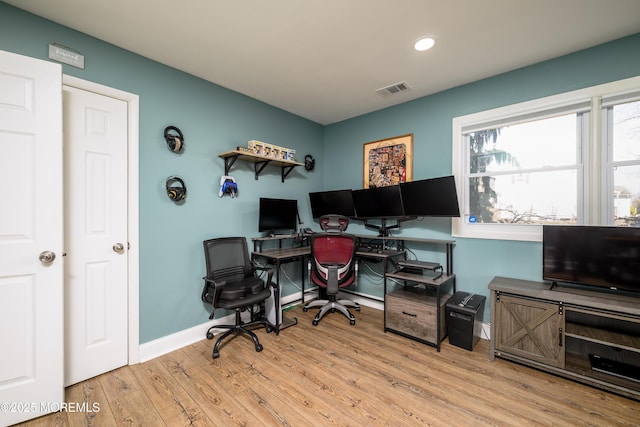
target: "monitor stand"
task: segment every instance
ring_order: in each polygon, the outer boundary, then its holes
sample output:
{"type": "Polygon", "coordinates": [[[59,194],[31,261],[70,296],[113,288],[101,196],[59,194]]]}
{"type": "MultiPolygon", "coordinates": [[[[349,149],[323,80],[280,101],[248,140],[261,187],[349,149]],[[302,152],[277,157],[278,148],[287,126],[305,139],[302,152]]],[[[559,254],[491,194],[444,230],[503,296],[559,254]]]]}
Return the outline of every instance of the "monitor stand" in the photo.
{"type": "Polygon", "coordinates": [[[396,219],[396,224],[392,225],[387,225],[387,218],[380,218],[381,224],[379,225],[371,224],[366,220],[364,220],[364,224],[366,228],[374,229],[378,231],[378,237],[389,237],[389,230],[399,228],[402,221],[413,219],[413,217],[404,218],[396,219]]]}

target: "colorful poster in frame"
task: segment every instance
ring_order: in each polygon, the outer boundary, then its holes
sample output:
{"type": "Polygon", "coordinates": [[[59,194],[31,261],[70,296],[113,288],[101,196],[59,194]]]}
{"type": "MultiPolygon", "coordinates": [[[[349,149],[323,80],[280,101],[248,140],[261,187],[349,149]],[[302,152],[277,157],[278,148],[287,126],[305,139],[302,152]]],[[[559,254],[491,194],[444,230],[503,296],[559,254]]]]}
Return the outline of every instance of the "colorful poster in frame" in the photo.
{"type": "Polygon", "coordinates": [[[364,144],[363,164],[363,188],[372,188],[400,184],[398,183],[412,181],[413,165],[413,134],[408,134],[375,141],[364,144]]]}

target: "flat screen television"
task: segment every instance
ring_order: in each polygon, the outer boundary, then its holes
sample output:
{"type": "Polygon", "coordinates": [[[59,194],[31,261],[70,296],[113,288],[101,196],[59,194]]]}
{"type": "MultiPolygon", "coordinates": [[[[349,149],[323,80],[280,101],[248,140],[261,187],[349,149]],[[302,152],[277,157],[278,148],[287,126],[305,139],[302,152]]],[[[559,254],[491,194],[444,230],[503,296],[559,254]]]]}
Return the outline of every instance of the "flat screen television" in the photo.
{"type": "Polygon", "coordinates": [[[324,215],[331,214],[335,214],[353,218],[355,214],[351,188],[346,190],[339,190],[319,192],[313,192],[309,193],[310,204],[313,218],[318,218],[324,215]]]}
{"type": "Polygon", "coordinates": [[[400,218],[405,217],[399,185],[388,186],[357,190],[353,190],[352,194],[356,217],[361,219],[386,218],[400,218]]]}
{"type": "Polygon", "coordinates": [[[266,198],[260,198],[259,203],[259,215],[258,228],[259,232],[294,231],[297,229],[297,200],[266,198]]]}
{"type": "Polygon", "coordinates": [[[452,217],[459,217],[460,215],[454,176],[446,176],[435,178],[401,183],[399,184],[403,205],[405,215],[411,216],[452,217]]]}
{"type": "Polygon", "coordinates": [[[640,228],[630,227],[596,226],[580,226],[544,225],[543,230],[543,279],[556,283],[561,282],[590,286],[622,291],[640,292],[640,228]]]}

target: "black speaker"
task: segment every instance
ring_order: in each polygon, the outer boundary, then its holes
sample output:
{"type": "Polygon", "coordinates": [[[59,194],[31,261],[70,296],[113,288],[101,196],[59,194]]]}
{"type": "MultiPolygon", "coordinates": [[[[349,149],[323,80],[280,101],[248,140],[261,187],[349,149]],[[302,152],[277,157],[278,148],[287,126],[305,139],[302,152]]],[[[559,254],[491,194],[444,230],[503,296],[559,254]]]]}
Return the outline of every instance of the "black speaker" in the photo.
{"type": "Polygon", "coordinates": [[[177,203],[178,202],[184,201],[187,195],[187,189],[185,184],[183,180],[176,176],[172,176],[166,179],[166,188],[167,196],[172,200],[177,203]]]}
{"type": "Polygon", "coordinates": [[[310,171],[314,169],[315,165],[315,159],[310,155],[306,155],[304,165],[305,163],[305,169],[308,171],[310,171]]]}
{"type": "Polygon", "coordinates": [[[175,153],[180,153],[184,148],[184,137],[180,129],[174,126],[167,126],[164,131],[164,137],[168,146],[169,150],[175,153]]]}

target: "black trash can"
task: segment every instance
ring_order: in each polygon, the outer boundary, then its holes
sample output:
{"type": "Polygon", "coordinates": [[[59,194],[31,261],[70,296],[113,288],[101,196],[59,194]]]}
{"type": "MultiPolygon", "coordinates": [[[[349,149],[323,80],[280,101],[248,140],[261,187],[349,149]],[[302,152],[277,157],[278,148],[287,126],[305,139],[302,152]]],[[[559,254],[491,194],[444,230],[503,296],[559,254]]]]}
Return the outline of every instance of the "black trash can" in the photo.
{"type": "Polygon", "coordinates": [[[463,292],[456,292],[448,301],[446,305],[446,318],[447,330],[450,344],[472,351],[474,346],[480,338],[482,324],[484,305],[486,298],[485,296],[463,292]]]}

